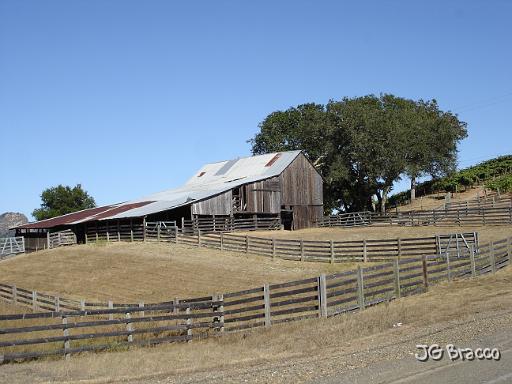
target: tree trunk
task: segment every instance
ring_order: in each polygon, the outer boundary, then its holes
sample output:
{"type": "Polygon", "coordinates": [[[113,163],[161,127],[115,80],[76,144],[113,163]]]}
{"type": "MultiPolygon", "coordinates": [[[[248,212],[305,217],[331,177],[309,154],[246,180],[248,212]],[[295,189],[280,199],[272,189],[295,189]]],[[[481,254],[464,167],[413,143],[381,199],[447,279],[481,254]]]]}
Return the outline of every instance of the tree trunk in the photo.
{"type": "Polygon", "coordinates": [[[385,186],[382,190],[382,198],[380,202],[381,204],[381,214],[385,216],[386,210],[387,195],[390,189],[390,187],[385,186]]]}
{"type": "Polygon", "coordinates": [[[416,177],[412,177],[411,180],[410,197],[411,202],[415,200],[416,198],[416,192],[417,182],[416,177]]]}

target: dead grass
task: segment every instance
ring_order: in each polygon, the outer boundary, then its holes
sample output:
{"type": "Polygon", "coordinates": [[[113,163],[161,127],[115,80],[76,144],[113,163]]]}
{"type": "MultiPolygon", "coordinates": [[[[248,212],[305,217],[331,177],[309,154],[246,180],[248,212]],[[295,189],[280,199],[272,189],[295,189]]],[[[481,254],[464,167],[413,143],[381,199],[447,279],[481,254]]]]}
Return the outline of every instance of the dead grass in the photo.
{"type": "Polygon", "coordinates": [[[186,344],[165,345],[153,348],[137,349],[125,352],[89,354],[73,358],[67,362],[62,360],[6,365],[0,371],[0,382],[45,382],[91,380],[95,383],[126,378],[139,382],[142,378],[219,369],[223,367],[238,367],[311,356],[326,356],[334,351],[348,351],[352,348],[364,349],[380,335],[385,338],[397,332],[408,335],[426,326],[452,320],[460,320],[482,312],[510,309],[512,302],[512,268],[508,267],[494,275],[442,284],[431,288],[430,293],[401,299],[386,305],[377,306],[357,313],[321,320],[310,320],[275,326],[267,330],[261,329],[251,332],[228,335],[224,337],[186,344]],[[398,329],[392,328],[398,321],[404,325],[398,329]]]}
{"type": "Polygon", "coordinates": [[[480,242],[496,241],[512,235],[512,226],[464,226],[458,227],[424,226],[420,227],[386,226],[373,226],[369,227],[347,228],[334,227],[332,228],[315,228],[292,231],[262,231],[243,233],[252,236],[275,238],[292,239],[317,240],[329,240],[344,241],[370,239],[387,239],[423,237],[431,236],[439,234],[446,234],[470,232],[478,232],[480,237],[480,242]]]}
{"type": "MultiPolygon", "coordinates": [[[[430,210],[437,209],[443,206],[446,193],[437,193],[417,198],[416,200],[409,204],[398,207],[398,211],[423,210],[430,210]]],[[[470,200],[475,200],[480,193],[480,196],[484,196],[484,187],[475,187],[463,192],[453,193],[451,199],[452,202],[462,202],[470,200]]],[[[394,209],[390,210],[393,211],[394,209]]]]}
{"type": "Polygon", "coordinates": [[[354,263],[333,264],[288,261],[279,259],[273,261],[269,258],[232,252],[222,252],[210,249],[179,246],[173,244],[123,243],[99,246],[85,245],[61,248],[24,255],[0,262],[0,278],[2,282],[14,284],[20,287],[62,296],[104,301],[110,299],[116,302],[152,302],[179,297],[194,297],[245,289],[268,283],[280,282],[318,275],[323,272],[330,273],[341,270],[356,268],[354,263]]]}

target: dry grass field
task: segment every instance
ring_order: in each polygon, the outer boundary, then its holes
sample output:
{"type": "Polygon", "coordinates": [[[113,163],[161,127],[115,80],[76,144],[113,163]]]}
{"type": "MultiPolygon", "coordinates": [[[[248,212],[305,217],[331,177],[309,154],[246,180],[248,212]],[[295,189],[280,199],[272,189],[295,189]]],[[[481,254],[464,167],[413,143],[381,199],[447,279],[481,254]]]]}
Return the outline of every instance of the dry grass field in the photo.
{"type": "Polygon", "coordinates": [[[111,299],[115,302],[153,302],[167,300],[177,297],[182,298],[210,295],[255,287],[267,283],[274,283],[314,276],[323,272],[332,273],[336,271],[355,268],[356,264],[352,263],[333,264],[289,261],[233,252],[224,252],[203,248],[198,248],[169,244],[143,243],[116,243],[107,245],[83,245],[68,247],[22,255],[0,262],[0,280],[5,283],[14,284],[20,287],[56,295],[102,301],[111,299]]]}
{"type": "MultiPolygon", "coordinates": [[[[423,210],[432,210],[437,209],[443,206],[446,193],[436,193],[421,197],[417,198],[416,200],[409,204],[398,207],[398,211],[423,210]]],[[[474,200],[479,196],[484,197],[484,187],[475,187],[463,192],[457,193],[453,193],[451,199],[452,202],[462,202],[474,200]]],[[[394,209],[390,210],[394,212],[394,209]]]]}
{"type": "Polygon", "coordinates": [[[92,354],[72,357],[69,361],[58,360],[6,365],[0,368],[0,382],[19,383],[73,382],[90,383],[125,382],[134,383],[227,382],[231,383],[242,382],[240,372],[250,372],[249,382],[304,382],[298,379],[310,378],[311,369],[329,369],[325,364],[339,355],[338,365],[344,362],[349,365],[347,369],[366,364],[364,354],[375,349],[411,344],[409,354],[414,351],[414,343],[418,340],[439,340],[441,330],[446,329],[451,331],[449,341],[463,340],[469,330],[463,326],[483,317],[482,323],[477,323],[472,330],[477,335],[488,327],[499,327],[498,322],[492,320],[501,311],[509,312],[512,305],[512,268],[508,267],[494,275],[456,281],[432,287],[428,293],[405,298],[360,312],[326,319],[313,319],[246,332],[185,344],[164,345],[153,348],[136,348],[130,351],[92,354]],[[291,377],[290,381],[281,380],[280,371],[285,371],[291,377]],[[398,328],[394,327],[398,323],[403,325],[398,328]]]}
{"type": "Polygon", "coordinates": [[[369,227],[342,228],[340,227],[324,228],[315,228],[292,231],[260,231],[243,233],[252,236],[288,239],[321,240],[329,240],[342,241],[359,240],[409,238],[433,236],[439,234],[478,232],[482,243],[498,240],[505,238],[512,235],[512,226],[464,226],[458,227],[454,226],[450,227],[434,226],[408,227],[404,226],[373,226],[369,227]]]}

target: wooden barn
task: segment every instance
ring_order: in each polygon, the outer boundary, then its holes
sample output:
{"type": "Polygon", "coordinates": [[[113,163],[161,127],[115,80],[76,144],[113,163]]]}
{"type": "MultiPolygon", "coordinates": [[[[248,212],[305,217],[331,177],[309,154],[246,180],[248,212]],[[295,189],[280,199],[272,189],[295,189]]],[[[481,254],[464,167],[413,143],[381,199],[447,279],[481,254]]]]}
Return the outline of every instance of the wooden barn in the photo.
{"type": "Polygon", "coordinates": [[[218,162],[205,165],[181,187],[160,192],[128,202],[90,209],[50,219],[23,225],[16,228],[18,235],[25,235],[65,229],[73,229],[80,242],[84,240],[86,233],[92,234],[104,231],[117,233],[121,240],[121,233],[126,234],[129,227],[131,239],[144,237],[147,223],[158,223],[175,222],[178,227],[196,226],[201,229],[201,225],[211,231],[233,230],[237,228],[256,229],[271,225],[283,225],[285,229],[299,229],[313,226],[316,219],[323,216],[323,178],[301,151],[287,151],[218,162]],[[237,227],[233,227],[233,223],[246,223],[237,227]],[[222,223],[232,223],[227,227],[222,223]]]}

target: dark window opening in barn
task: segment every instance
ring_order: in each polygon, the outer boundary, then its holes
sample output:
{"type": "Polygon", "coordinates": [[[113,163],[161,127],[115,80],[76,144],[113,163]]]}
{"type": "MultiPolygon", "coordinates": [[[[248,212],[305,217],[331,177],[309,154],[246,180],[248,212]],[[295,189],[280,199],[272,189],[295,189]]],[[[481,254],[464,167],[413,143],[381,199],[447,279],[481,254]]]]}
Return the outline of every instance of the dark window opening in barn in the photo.
{"type": "Polygon", "coordinates": [[[226,174],[234,165],[234,164],[238,162],[238,159],[233,159],[235,160],[230,160],[225,163],[215,174],[215,176],[218,176],[226,174]]]}
{"type": "Polygon", "coordinates": [[[202,171],[204,172],[200,172],[200,174],[196,177],[201,177],[207,172],[202,171]]]}
{"type": "Polygon", "coordinates": [[[277,154],[264,166],[266,167],[270,167],[280,158],[281,154],[277,154]]]}

